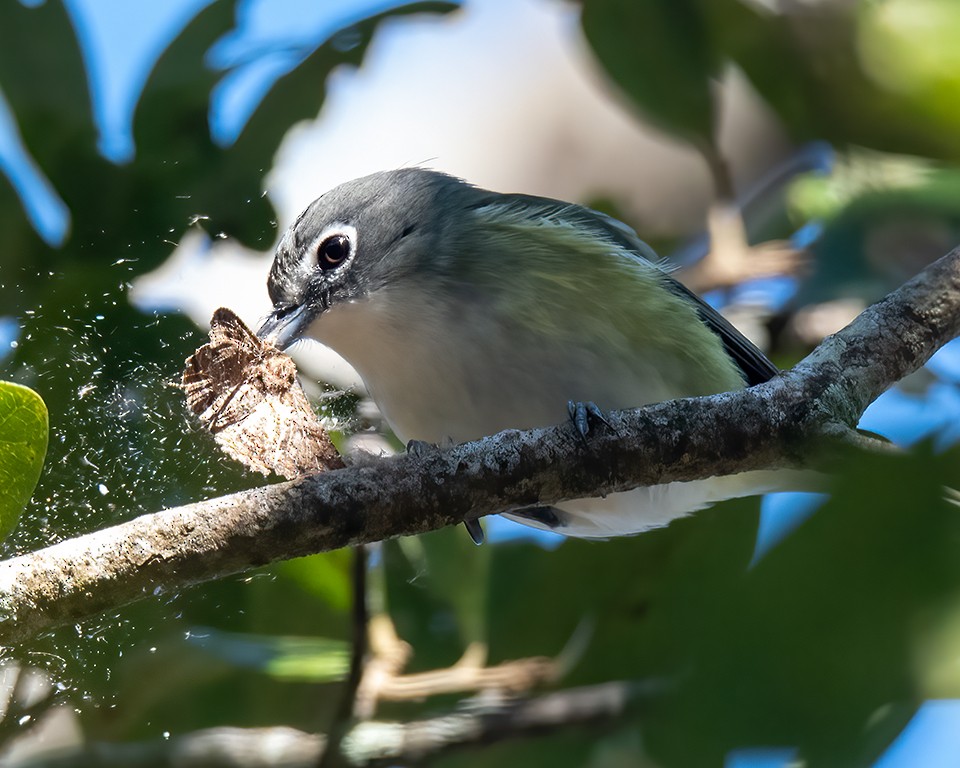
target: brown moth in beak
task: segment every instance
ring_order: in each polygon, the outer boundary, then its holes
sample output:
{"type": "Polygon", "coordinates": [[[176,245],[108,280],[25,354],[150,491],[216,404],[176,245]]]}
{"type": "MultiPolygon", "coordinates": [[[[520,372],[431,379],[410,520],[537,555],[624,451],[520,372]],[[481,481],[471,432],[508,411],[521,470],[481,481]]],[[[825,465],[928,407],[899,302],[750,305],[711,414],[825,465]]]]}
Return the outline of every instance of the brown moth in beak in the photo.
{"type": "Polygon", "coordinates": [[[219,308],[211,319],[210,340],[186,360],[182,381],[188,406],[225,452],[251,469],[266,475],[272,472],[288,479],[345,466],[309,403],[297,378],[295,365],[291,358],[272,345],[262,341],[229,309],[219,308]]]}

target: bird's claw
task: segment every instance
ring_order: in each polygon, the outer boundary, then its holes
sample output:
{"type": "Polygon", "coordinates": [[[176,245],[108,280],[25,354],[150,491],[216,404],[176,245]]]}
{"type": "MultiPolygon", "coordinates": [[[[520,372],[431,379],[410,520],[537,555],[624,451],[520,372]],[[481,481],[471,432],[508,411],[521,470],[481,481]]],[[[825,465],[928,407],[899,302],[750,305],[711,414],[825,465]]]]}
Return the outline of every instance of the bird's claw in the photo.
{"type": "Polygon", "coordinates": [[[464,525],[475,545],[479,546],[483,544],[485,539],[484,531],[478,518],[467,520],[464,521],[464,525]]]}
{"type": "Polygon", "coordinates": [[[407,453],[417,457],[421,457],[433,450],[437,449],[437,446],[429,442],[418,440],[409,440],[406,446],[406,451],[407,453]]]}
{"type": "Polygon", "coordinates": [[[602,423],[609,428],[612,428],[603,411],[594,403],[590,401],[574,401],[572,400],[568,402],[568,413],[581,438],[585,440],[589,432],[591,419],[602,423]]]}

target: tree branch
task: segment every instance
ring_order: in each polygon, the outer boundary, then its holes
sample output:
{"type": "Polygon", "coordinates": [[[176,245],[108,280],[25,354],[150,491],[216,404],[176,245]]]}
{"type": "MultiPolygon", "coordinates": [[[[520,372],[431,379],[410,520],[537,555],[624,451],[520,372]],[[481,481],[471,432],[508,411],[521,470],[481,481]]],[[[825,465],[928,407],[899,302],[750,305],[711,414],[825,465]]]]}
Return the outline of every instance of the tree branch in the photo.
{"type": "Polygon", "coordinates": [[[16,644],[38,633],[153,594],[232,574],[282,559],[431,530],[509,508],[606,494],[641,486],[761,469],[809,465],[825,443],[848,435],[867,406],[890,385],[922,366],[939,347],[960,333],[960,249],[956,249],[828,339],[796,367],[765,384],[738,392],[663,403],[608,415],[612,429],[600,428],[584,443],[569,424],[523,432],[510,430],[472,443],[410,455],[360,461],[351,467],[155,513],[0,563],[0,644],[16,644]]]}
{"type": "MultiPolygon", "coordinates": [[[[344,763],[353,766],[408,764],[457,748],[521,737],[527,737],[580,725],[616,722],[659,692],[655,684],[611,682],[550,693],[528,700],[499,699],[434,718],[406,723],[371,721],[355,724],[343,737],[344,763]]],[[[318,764],[327,745],[324,737],[285,727],[255,729],[213,728],[162,741],[124,744],[93,743],[72,754],[35,758],[24,763],[21,768],[71,768],[96,764],[99,768],[149,766],[188,768],[211,765],[259,768],[282,766],[301,768],[318,764]]]]}

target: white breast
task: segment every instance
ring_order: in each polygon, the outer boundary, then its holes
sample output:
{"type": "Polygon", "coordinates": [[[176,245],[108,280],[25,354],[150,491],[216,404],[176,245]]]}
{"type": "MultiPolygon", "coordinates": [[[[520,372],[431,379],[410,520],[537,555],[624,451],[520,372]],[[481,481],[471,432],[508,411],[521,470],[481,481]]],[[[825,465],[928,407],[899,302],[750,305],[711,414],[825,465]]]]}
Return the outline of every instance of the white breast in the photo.
{"type": "MultiPolygon", "coordinates": [[[[637,360],[612,360],[589,348],[560,347],[525,341],[525,337],[476,313],[439,310],[427,297],[382,291],[364,302],[337,305],[315,321],[308,334],[340,353],[356,368],[387,422],[402,441],[414,439],[441,444],[469,441],[509,428],[523,429],[562,423],[567,417],[568,400],[592,401],[606,410],[632,407],[671,398],[656,368],[637,360]]],[[[746,476],[656,486],[594,499],[583,499],[558,505],[562,524],[556,532],[582,537],[608,537],[634,533],[662,525],[722,498],[766,491],[772,482],[769,473],[751,478],[746,476]]],[[[545,528],[550,526],[507,514],[518,522],[545,528]]]]}
{"type": "Polygon", "coordinates": [[[381,291],[369,300],[335,306],[315,321],[308,334],[337,351],[355,367],[392,429],[403,441],[414,439],[437,443],[470,441],[509,428],[523,429],[562,423],[567,417],[568,400],[594,401],[603,409],[627,408],[671,397],[656,368],[640,360],[615,360],[588,345],[550,344],[479,313],[437,308],[428,298],[381,291]]]}

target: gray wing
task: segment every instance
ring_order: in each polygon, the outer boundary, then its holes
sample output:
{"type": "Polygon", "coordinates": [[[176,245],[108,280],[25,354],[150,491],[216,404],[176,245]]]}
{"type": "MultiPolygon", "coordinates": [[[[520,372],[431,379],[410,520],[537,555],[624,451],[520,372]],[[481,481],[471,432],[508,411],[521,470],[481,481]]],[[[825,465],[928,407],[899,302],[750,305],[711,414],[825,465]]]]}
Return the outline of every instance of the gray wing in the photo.
{"type": "Polygon", "coordinates": [[[716,310],[680,282],[668,276],[668,288],[678,295],[691,301],[696,307],[698,314],[705,324],[719,336],[727,353],[743,372],[749,386],[766,382],[775,376],[779,371],[776,365],[757,347],[716,310]]]}
{"type": "MultiPolygon", "coordinates": [[[[765,354],[739,331],[720,313],[687,287],[665,272],[667,288],[692,303],[695,307],[701,320],[715,333],[719,336],[727,353],[743,372],[750,386],[768,381],[780,371],[765,354]]],[[[590,209],[582,208],[585,214],[595,216],[599,222],[617,241],[647,260],[656,265],[658,260],[655,253],[630,227],[607,215],[590,209]]]]}
{"type": "MultiPolygon", "coordinates": [[[[479,208],[484,204],[513,202],[522,210],[538,209],[546,216],[557,216],[571,220],[606,237],[635,254],[639,258],[658,266],[659,259],[651,247],[639,238],[632,228],[608,215],[582,206],[546,198],[524,195],[493,195],[474,205],[479,208]]],[[[715,309],[681,283],[662,270],[664,275],[664,283],[667,288],[694,306],[700,318],[720,339],[727,353],[742,371],[749,386],[769,381],[779,370],[760,349],[749,340],[715,309]]]]}

